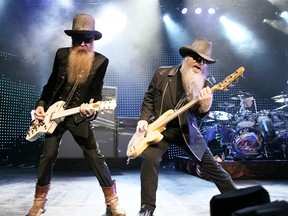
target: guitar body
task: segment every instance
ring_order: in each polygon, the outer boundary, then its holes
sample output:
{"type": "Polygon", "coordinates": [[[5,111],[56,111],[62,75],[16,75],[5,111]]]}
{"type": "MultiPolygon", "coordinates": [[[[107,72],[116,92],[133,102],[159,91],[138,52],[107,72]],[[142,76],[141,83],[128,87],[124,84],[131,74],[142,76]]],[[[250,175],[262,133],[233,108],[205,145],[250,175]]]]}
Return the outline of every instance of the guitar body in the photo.
{"type": "MultiPolygon", "coordinates": [[[[44,120],[45,121],[40,122],[36,119],[34,120],[30,123],[29,128],[26,134],[26,140],[30,141],[34,141],[44,134],[44,133],[51,134],[53,133],[58,124],[64,120],[66,116],[72,115],[80,112],[80,106],[65,110],[64,108],[65,102],[66,101],[59,101],[51,105],[46,112],[46,116],[44,120]]],[[[99,110],[109,112],[115,109],[116,105],[116,101],[115,100],[111,100],[109,101],[97,101],[99,102],[89,104],[89,108],[92,110],[99,111],[99,110]]]]}
{"type": "Polygon", "coordinates": [[[163,123],[166,119],[170,117],[174,112],[172,109],[167,111],[162,115],[155,121],[152,123],[148,125],[147,131],[142,133],[136,132],[133,136],[129,143],[126,154],[128,157],[133,159],[140,155],[149,145],[155,144],[159,142],[163,139],[163,135],[160,133],[167,129],[166,128],[166,122],[164,125],[163,123]]]}
{"type": "Polygon", "coordinates": [[[46,116],[43,122],[40,122],[37,120],[32,121],[30,125],[29,130],[27,133],[26,138],[26,140],[30,141],[34,141],[36,140],[45,133],[49,134],[53,133],[55,129],[60,122],[64,120],[65,117],[60,118],[53,120],[51,120],[52,116],[55,112],[63,111],[64,109],[63,107],[65,103],[65,101],[58,101],[49,107],[49,108],[46,112],[47,115],[46,116]]]}

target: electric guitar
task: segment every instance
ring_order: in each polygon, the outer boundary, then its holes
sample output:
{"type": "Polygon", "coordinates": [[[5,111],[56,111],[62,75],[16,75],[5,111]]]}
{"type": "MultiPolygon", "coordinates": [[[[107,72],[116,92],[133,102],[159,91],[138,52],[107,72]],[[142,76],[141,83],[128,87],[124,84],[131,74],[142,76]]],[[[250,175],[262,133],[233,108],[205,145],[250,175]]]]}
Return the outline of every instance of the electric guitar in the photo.
{"type": "MultiPolygon", "coordinates": [[[[166,130],[166,125],[172,120],[181,114],[186,111],[194,105],[199,102],[199,98],[197,97],[179,109],[175,110],[171,109],[162,114],[157,120],[147,126],[147,131],[141,133],[136,131],[132,137],[128,145],[126,154],[128,157],[128,161],[137,157],[150,145],[155,144],[159,142],[163,139],[163,135],[160,133],[166,130]]],[[[234,86],[233,81],[238,82],[239,78],[244,72],[244,67],[240,67],[233,73],[228,76],[221,82],[210,88],[213,93],[216,90],[228,90],[227,86],[234,86]]]]}
{"type": "MultiPolygon", "coordinates": [[[[80,106],[78,107],[73,108],[65,110],[64,106],[65,102],[66,101],[59,101],[51,105],[46,112],[46,115],[44,120],[43,121],[39,121],[36,119],[32,120],[29,126],[29,128],[26,134],[26,140],[31,141],[31,142],[36,140],[42,135],[46,133],[49,134],[53,133],[53,132],[59,123],[63,121],[66,116],[72,115],[80,112],[80,106]]],[[[109,112],[110,111],[114,110],[116,106],[116,102],[115,100],[111,100],[109,101],[100,101],[88,105],[90,109],[97,111],[109,112]]]]}

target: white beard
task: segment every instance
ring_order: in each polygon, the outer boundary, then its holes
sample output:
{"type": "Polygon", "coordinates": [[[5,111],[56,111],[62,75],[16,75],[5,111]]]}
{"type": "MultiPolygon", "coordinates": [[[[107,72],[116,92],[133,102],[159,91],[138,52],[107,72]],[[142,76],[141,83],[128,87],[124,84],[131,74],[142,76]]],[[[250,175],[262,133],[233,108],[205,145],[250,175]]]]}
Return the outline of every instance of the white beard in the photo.
{"type": "Polygon", "coordinates": [[[186,67],[182,65],[182,66],[180,70],[182,75],[182,81],[184,89],[185,90],[188,101],[190,101],[198,96],[201,90],[204,86],[205,80],[205,73],[194,72],[193,67],[186,67]]]}

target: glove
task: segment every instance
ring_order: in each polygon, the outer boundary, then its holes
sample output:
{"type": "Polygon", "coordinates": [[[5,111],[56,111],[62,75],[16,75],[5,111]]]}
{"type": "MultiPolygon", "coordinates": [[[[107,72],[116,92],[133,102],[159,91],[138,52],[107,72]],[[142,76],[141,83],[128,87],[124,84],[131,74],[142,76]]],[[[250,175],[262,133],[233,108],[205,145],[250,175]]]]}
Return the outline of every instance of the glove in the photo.
{"type": "Polygon", "coordinates": [[[137,125],[136,132],[140,132],[141,133],[145,131],[147,131],[148,123],[146,120],[142,120],[138,121],[137,125]]]}

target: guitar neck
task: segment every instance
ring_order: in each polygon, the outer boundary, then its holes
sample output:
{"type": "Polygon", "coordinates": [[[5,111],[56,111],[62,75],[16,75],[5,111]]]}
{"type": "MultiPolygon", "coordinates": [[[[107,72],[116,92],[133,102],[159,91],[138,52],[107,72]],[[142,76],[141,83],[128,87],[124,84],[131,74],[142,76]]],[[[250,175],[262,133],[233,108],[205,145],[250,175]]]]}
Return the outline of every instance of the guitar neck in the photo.
{"type": "Polygon", "coordinates": [[[51,120],[53,120],[64,117],[71,115],[76,114],[80,112],[80,107],[77,107],[73,108],[66,110],[61,111],[53,113],[51,120]]]}
{"type": "MultiPolygon", "coordinates": [[[[182,107],[179,109],[174,111],[174,113],[173,113],[167,117],[164,118],[161,125],[165,125],[167,124],[174,119],[189,109],[198,102],[199,102],[199,98],[197,95],[197,97],[193,99],[193,100],[186,104],[182,107]]],[[[214,87],[215,86],[211,87],[211,92],[213,92],[217,89],[214,87]]]]}

